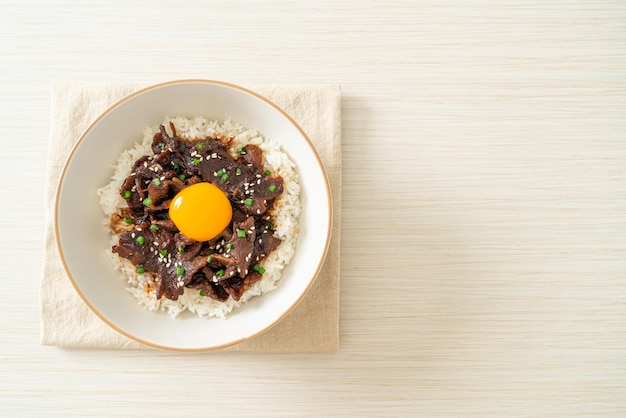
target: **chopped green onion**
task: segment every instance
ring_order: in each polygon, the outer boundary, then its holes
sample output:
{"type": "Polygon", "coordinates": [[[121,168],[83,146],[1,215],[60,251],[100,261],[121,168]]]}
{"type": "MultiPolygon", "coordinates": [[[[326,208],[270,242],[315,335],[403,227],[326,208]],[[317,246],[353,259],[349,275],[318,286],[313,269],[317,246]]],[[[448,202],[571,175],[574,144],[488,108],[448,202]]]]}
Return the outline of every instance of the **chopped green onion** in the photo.
{"type": "Polygon", "coordinates": [[[221,169],[216,173],[217,177],[222,177],[225,173],[226,172],[222,169],[221,169]]]}
{"type": "Polygon", "coordinates": [[[194,158],[193,160],[193,164],[196,165],[200,164],[201,160],[200,158],[194,158]]]}
{"type": "Polygon", "coordinates": [[[200,290],[199,295],[203,297],[205,296],[205,294],[204,290],[200,290]]]}
{"type": "Polygon", "coordinates": [[[138,267],[136,270],[137,273],[142,274],[145,272],[145,268],[143,267],[138,267]]]}
{"type": "Polygon", "coordinates": [[[237,232],[237,237],[241,238],[245,238],[246,237],[246,233],[245,230],[238,229],[237,232]]]}
{"type": "Polygon", "coordinates": [[[163,257],[167,256],[168,252],[168,250],[166,249],[162,249],[160,252],[160,253],[163,257]]]}
{"type": "Polygon", "coordinates": [[[269,170],[265,170],[264,173],[265,176],[269,176],[271,173],[271,171],[269,170]]]}
{"type": "Polygon", "coordinates": [[[177,172],[180,170],[180,166],[179,163],[173,163],[174,170],[177,172]]]}
{"type": "Polygon", "coordinates": [[[207,258],[207,263],[211,263],[213,259],[212,255],[209,255],[207,258]]]}
{"type": "Polygon", "coordinates": [[[177,267],[176,270],[176,274],[180,276],[184,275],[185,271],[183,267],[177,267]]]}
{"type": "Polygon", "coordinates": [[[229,251],[230,250],[233,248],[233,244],[232,243],[228,243],[227,245],[226,243],[226,247],[229,251]]]}
{"type": "Polygon", "coordinates": [[[239,154],[243,154],[245,151],[246,150],[242,147],[240,148],[239,148],[235,151],[239,154]]]}
{"type": "Polygon", "coordinates": [[[253,202],[254,201],[250,198],[248,198],[244,200],[244,204],[247,206],[252,206],[253,202]]]}
{"type": "Polygon", "coordinates": [[[272,230],[273,228],[273,224],[269,222],[268,222],[266,226],[266,227],[268,230],[272,230]]]}
{"type": "Polygon", "coordinates": [[[142,245],[144,244],[145,240],[143,236],[138,236],[135,241],[136,241],[137,244],[142,245]]]}
{"type": "Polygon", "coordinates": [[[255,264],[253,267],[254,270],[260,274],[264,274],[265,270],[263,267],[258,264],[255,264]]]}
{"type": "Polygon", "coordinates": [[[182,173],[179,177],[180,180],[184,182],[186,178],[187,177],[183,174],[182,173]]]}
{"type": "Polygon", "coordinates": [[[226,173],[224,173],[221,177],[223,181],[227,181],[229,179],[229,175],[226,173]]]}
{"type": "Polygon", "coordinates": [[[276,188],[277,188],[275,184],[274,186],[273,184],[269,186],[268,189],[270,193],[271,193],[275,192],[276,188]]]}
{"type": "Polygon", "coordinates": [[[126,200],[127,199],[131,197],[131,191],[127,190],[125,192],[124,190],[123,196],[126,200]]]}
{"type": "Polygon", "coordinates": [[[160,149],[163,151],[164,151],[166,147],[165,143],[161,143],[160,145],[160,149]]]}
{"type": "Polygon", "coordinates": [[[241,169],[239,168],[236,169],[236,174],[239,175],[241,174],[241,169]]]}
{"type": "Polygon", "coordinates": [[[198,143],[197,145],[197,149],[200,151],[201,149],[202,151],[203,145],[202,143],[198,143]]]}
{"type": "Polygon", "coordinates": [[[158,231],[159,230],[159,226],[155,224],[151,224],[153,225],[150,225],[150,230],[154,231],[158,231]]]}
{"type": "Polygon", "coordinates": [[[184,248],[183,246],[179,246],[178,248],[178,252],[181,254],[184,253],[184,248]]]}
{"type": "Polygon", "coordinates": [[[132,225],[132,219],[128,216],[127,215],[124,219],[125,223],[130,225],[131,223],[132,225]]]}
{"type": "Polygon", "coordinates": [[[225,272],[223,269],[221,269],[215,273],[216,277],[220,277],[224,276],[225,272]]]}
{"type": "Polygon", "coordinates": [[[149,198],[144,199],[143,201],[143,205],[149,207],[152,203],[152,199],[148,197],[149,198]]]}
{"type": "Polygon", "coordinates": [[[159,178],[155,178],[154,177],[153,182],[156,186],[160,186],[161,184],[161,180],[159,178]]]}

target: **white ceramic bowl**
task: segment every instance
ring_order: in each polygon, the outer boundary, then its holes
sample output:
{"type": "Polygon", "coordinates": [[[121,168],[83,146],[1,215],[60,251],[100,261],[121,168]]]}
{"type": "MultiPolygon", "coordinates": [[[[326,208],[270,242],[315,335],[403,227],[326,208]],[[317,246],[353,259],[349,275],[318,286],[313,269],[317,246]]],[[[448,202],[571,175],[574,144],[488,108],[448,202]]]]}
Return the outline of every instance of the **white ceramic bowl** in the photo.
{"type": "Polygon", "coordinates": [[[269,329],[292,311],[309,290],[322,266],[330,240],[332,209],[329,185],[321,162],[312,144],[300,127],[277,106],[254,92],[227,83],[205,80],[182,80],[159,84],[139,91],[123,99],[104,112],[83,134],[71,152],[63,170],[56,196],[55,215],[55,232],[61,259],[72,285],[91,310],[115,330],[137,341],[158,348],[189,351],[221,348],[241,342],[269,329]],[[276,290],[252,299],[225,319],[202,318],[189,314],[173,319],[163,312],[149,312],[140,307],[134,297],[125,290],[126,283],[112,267],[104,251],[109,247],[109,237],[102,225],[103,214],[95,190],[108,182],[118,155],[139,140],[145,127],[157,125],[168,116],[198,116],[221,120],[228,117],[245,126],[278,141],[296,164],[300,176],[302,209],[296,253],[284,272],[276,290]]]}

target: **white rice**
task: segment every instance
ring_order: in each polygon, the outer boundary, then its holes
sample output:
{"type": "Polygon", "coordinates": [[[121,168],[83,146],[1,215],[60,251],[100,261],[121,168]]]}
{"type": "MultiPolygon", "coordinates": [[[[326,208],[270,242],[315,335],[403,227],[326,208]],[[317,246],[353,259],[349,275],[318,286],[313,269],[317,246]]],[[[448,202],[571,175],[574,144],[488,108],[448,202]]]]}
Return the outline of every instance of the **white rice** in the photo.
{"type": "MultiPolygon", "coordinates": [[[[247,144],[255,144],[263,150],[265,168],[281,176],[284,181],[284,192],[275,202],[273,214],[274,234],[282,240],[280,246],[265,259],[261,263],[265,270],[262,278],[246,291],[238,302],[230,298],[224,302],[200,296],[198,290],[185,288],[185,292],[175,302],[166,298],[156,299],[156,289],[152,275],[148,273],[138,274],[134,265],[129,261],[119,256],[108,249],[107,253],[114,267],[128,283],[127,289],[137,300],[140,305],[149,311],[165,311],[173,318],[185,311],[194,313],[201,317],[215,317],[224,318],[234,309],[238,308],[251,298],[275,289],[283,269],[290,261],[294,254],[298,230],[298,222],[301,210],[299,180],[295,165],[277,142],[269,138],[265,138],[255,131],[246,128],[228,119],[223,122],[209,120],[203,117],[187,118],[183,117],[165,118],[162,124],[169,130],[169,122],[173,122],[180,137],[189,140],[220,134],[236,138],[233,143],[233,156],[236,149],[247,144]]],[[[111,216],[117,213],[120,208],[127,207],[125,200],[120,196],[119,191],[123,182],[130,172],[134,161],[144,155],[153,155],[151,148],[153,138],[159,126],[146,128],[143,133],[143,140],[121,154],[114,168],[114,172],[109,183],[97,191],[105,217],[104,222],[108,231],[111,235],[111,247],[117,245],[119,238],[111,229],[111,216]]]]}

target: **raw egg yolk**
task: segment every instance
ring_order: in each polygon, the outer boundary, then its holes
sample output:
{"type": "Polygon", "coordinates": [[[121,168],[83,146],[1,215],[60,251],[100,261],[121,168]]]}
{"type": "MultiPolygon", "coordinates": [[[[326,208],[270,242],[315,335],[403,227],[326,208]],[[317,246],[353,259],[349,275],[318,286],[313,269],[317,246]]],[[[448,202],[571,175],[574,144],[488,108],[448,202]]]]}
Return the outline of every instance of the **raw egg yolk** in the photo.
{"type": "Polygon", "coordinates": [[[204,182],[192,185],[180,191],[171,202],[169,209],[170,218],[182,234],[197,241],[208,241],[220,234],[230,223],[232,216],[232,208],[230,202],[224,192],[212,184],[204,182]]]}

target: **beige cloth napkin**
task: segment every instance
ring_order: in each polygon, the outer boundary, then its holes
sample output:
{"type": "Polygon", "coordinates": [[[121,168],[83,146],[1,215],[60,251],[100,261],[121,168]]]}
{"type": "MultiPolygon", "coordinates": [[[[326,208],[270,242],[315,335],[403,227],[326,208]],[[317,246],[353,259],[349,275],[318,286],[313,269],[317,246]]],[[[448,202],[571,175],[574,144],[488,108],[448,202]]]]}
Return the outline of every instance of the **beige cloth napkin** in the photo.
{"type": "MultiPolygon", "coordinates": [[[[288,113],[306,132],[316,148],[324,165],[331,184],[334,208],[332,238],[326,261],[313,287],[293,312],[268,331],[240,344],[223,349],[227,351],[272,352],[329,352],[338,349],[338,307],[340,262],[341,166],[341,140],[340,87],[333,85],[256,85],[246,87],[271,100],[288,113]]],[[[146,85],[141,83],[101,83],[58,81],[52,85],[51,128],[47,167],[45,244],[40,294],[41,344],[68,347],[117,348],[149,348],[118,333],[109,327],[90,311],[73,289],[59,259],[53,231],[53,209],[57,183],[65,160],[76,140],[94,119],[116,101],[146,85]]]]}

